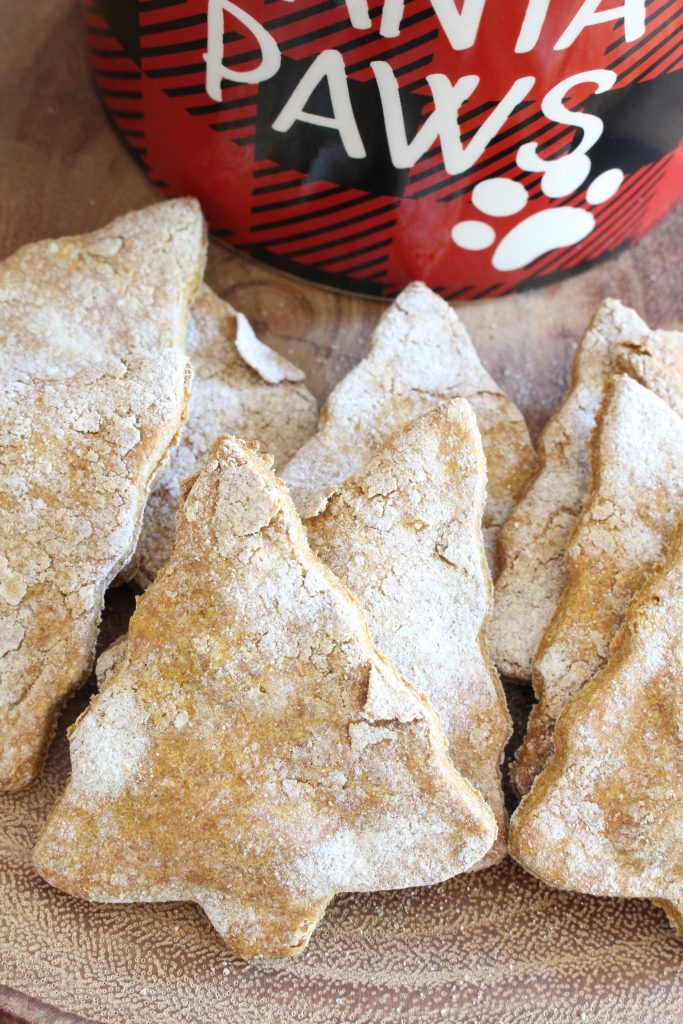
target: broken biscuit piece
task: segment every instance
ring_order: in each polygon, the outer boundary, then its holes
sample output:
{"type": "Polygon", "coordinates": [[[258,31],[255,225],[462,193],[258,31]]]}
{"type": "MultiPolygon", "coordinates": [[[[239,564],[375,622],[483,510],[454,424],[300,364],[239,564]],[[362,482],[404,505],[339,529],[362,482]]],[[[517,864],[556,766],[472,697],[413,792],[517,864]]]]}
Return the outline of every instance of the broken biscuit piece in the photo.
{"type": "Polygon", "coordinates": [[[675,928],[683,935],[683,689],[683,529],[679,528],[666,563],[630,605],[606,665],[562,713],[555,734],[555,753],[511,821],[511,853],[527,870],[551,885],[601,896],[651,898],[666,910],[675,928]]]}
{"type": "Polygon", "coordinates": [[[548,422],[539,440],[539,464],[537,472],[520,502],[501,530],[498,539],[499,574],[495,584],[494,611],[489,630],[489,647],[492,658],[502,674],[520,681],[529,681],[535,652],[555,610],[566,581],[564,559],[569,536],[581,509],[590,478],[588,445],[608,379],[630,347],[651,351],[656,344],[655,336],[635,312],[613,299],[607,299],[600,305],[576,351],[569,390],[561,406],[548,422]]]}
{"type": "Polygon", "coordinates": [[[185,485],[172,557],[137,603],[126,641],[108,664],[106,684],[71,732],[72,778],[42,831],[35,852],[35,865],[46,881],[78,897],[109,902],[189,900],[200,904],[232,953],[242,957],[294,955],[302,951],[335,893],[433,884],[469,868],[484,856],[495,838],[495,820],[483,800],[452,766],[437,713],[378,655],[357,602],[311,551],[287,491],[252,446],[227,437],[214,444],[204,468],[185,485]]]}
{"type": "Polygon", "coordinates": [[[486,492],[486,466],[475,417],[467,401],[457,398],[412,421],[372,455],[365,469],[345,482],[329,499],[324,513],[305,521],[311,547],[352,592],[365,612],[373,641],[392,664],[426,696],[440,714],[449,743],[449,753],[456,767],[482,794],[496,815],[498,830],[497,842],[477,868],[490,866],[505,857],[507,825],[500,768],[511,725],[500,681],[486,651],[485,632],[492,602],[492,585],[482,543],[481,524],[486,492]]]}
{"type": "Polygon", "coordinates": [[[27,381],[36,378],[64,377],[112,355],[125,359],[134,355],[147,355],[169,348],[184,349],[188,314],[203,277],[207,246],[205,223],[197,200],[176,198],[122,216],[90,234],[29,243],[0,264],[0,363],[3,379],[27,381]]]}
{"type": "Polygon", "coordinates": [[[351,476],[363,470],[373,452],[394,433],[417,416],[450,399],[461,396],[469,400],[476,415],[487,461],[488,495],[484,518],[484,535],[491,566],[494,571],[496,533],[523,492],[536,461],[523,415],[484,369],[456,311],[423,284],[414,282],[403,291],[381,318],[371,338],[367,357],[336,386],[322,409],[318,431],[284,468],[283,475],[301,515],[306,519],[323,510],[331,492],[351,476]]]}
{"type": "Polygon", "coordinates": [[[171,351],[124,362],[112,358],[61,381],[53,380],[0,384],[0,790],[14,790],[27,785],[38,776],[63,700],[86,680],[92,667],[105,590],[134,552],[149,490],[171,444],[175,442],[184,417],[189,391],[189,366],[181,352],[171,351]]]}
{"type": "Polygon", "coordinates": [[[655,394],[623,374],[610,381],[591,446],[592,482],[567,550],[567,584],[551,622],[542,639],[531,676],[538,701],[530,715],[527,734],[510,771],[518,793],[526,793],[551,752],[554,725],[561,711],[607,660],[610,644],[622,621],[625,610],[664,553],[683,509],[683,420],[655,394]]]}
{"type": "Polygon", "coordinates": [[[187,422],[178,445],[171,454],[160,482],[148,502],[138,553],[139,561],[135,579],[146,588],[169,558],[174,537],[180,482],[197,471],[216,438],[227,433],[259,442],[263,451],[273,455],[277,471],[314,432],[317,421],[317,403],[305,385],[303,372],[256,338],[246,318],[204,285],[191,311],[187,335],[187,354],[193,365],[193,382],[187,422]]]}

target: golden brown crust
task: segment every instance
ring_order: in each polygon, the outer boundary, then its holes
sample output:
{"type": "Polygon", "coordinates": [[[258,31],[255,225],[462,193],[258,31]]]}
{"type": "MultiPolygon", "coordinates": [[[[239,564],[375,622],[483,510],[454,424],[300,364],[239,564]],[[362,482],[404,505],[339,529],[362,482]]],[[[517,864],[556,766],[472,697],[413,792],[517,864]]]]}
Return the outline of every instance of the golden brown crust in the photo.
{"type": "Polygon", "coordinates": [[[651,898],[664,908],[679,931],[683,917],[683,803],[680,790],[683,747],[683,528],[679,529],[665,564],[630,606],[605,666],[561,714],[555,734],[555,753],[514,816],[511,825],[511,854],[528,870],[551,885],[599,895],[651,898]]]}
{"type": "Polygon", "coordinates": [[[526,793],[550,752],[554,727],[558,715],[607,659],[610,643],[620,625],[627,606],[665,551],[683,507],[683,420],[655,394],[623,374],[610,381],[591,448],[593,480],[569,543],[566,563],[567,583],[551,623],[541,640],[533,670],[533,683],[538,702],[531,712],[527,734],[510,771],[518,793],[526,793]]]}
{"type": "Polygon", "coordinates": [[[181,353],[172,350],[145,358],[110,359],[61,381],[53,380],[0,385],[0,700],[0,789],[18,789],[30,783],[40,771],[61,704],[88,676],[94,657],[96,636],[106,588],[128,561],[135,548],[149,489],[181,427],[189,393],[189,367],[181,353]]]}
{"type": "Polygon", "coordinates": [[[256,338],[247,320],[204,285],[191,311],[187,335],[187,354],[193,365],[193,384],[187,424],[176,449],[172,452],[161,480],[148,502],[140,544],[136,580],[143,587],[148,585],[168,559],[174,538],[180,482],[197,471],[218,435],[230,434],[259,442],[263,450],[273,455],[277,471],[314,432],[317,421],[317,403],[303,382],[304,374],[283,357],[256,338]]]}
{"type": "Polygon", "coordinates": [[[347,481],[330,497],[324,512],[304,522],[312,548],[356,597],[367,617],[371,634],[379,649],[398,670],[429,698],[442,718],[449,743],[449,753],[456,767],[482,794],[495,814],[499,832],[493,848],[475,868],[489,867],[507,854],[507,823],[501,784],[500,767],[511,726],[502,687],[486,651],[485,632],[492,600],[492,586],[483,548],[481,525],[485,496],[486,465],[474,414],[466,400],[455,399],[412,421],[374,453],[364,470],[347,481]]]}
{"type": "Polygon", "coordinates": [[[35,378],[62,377],[113,355],[124,358],[134,355],[148,355],[169,348],[183,349],[189,309],[202,280],[206,256],[206,229],[199,205],[193,198],[167,201],[122,216],[90,234],[28,244],[0,264],[0,361],[4,379],[28,381],[35,378]]]}
{"type": "Polygon", "coordinates": [[[373,452],[394,433],[417,416],[450,399],[463,396],[474,408],[487,459],[489,490],[484,517],[485,544],[493,567],[496,533],[523,492],[536,460],[522,414],[484,369],[460,319],[451,307],[422,283],[409,284],[384,314],[371,338],[367,356],[335,388],[322,409],[318,432],[285,467],[283,474],[301,514],[307,518],[321,511],[332,491],[352,475],[362,470],[373,452]]]}
{"type": "Polygon", "coordinates": [[[634,312],[613,299],[607,299],[598,308],[575,354],[570,386],[564,401],[545,428],[539,440],[539,464],[535,475],[523,497],[501,530],[498,539],[499,576],[496,581],[493,618],[489,630],[489,645],[492,657],[502,674],[520,681],[530,681],[533,659],[540,640],[553,615],[566,581],[564,558],[569,536],[581,509],[590,478],[588,445],[607,380],[612,373],[622,343],[652,345],[652,332],[634,312]]]}
{"type": "Polygon", "coordinates": [[[201,905],[232,951],[241,956],[288,956],[301,952],[329,900],[336,892],[431,884],[465,869],[482,857],[495,839],[495,822],[489,809],[449,762],[438,716],[374,649],[361,611],[342,585],[311,552],[293,505],[265,459],[235,438],[214,444],[207,463],[185,490],[172,558],[138,602],[124,647],[107,667],[107,683],[71,732],[72,779],[38,839],[34,863],[47,881],[77,896],[108,902],[191,900],[201,905]]]}

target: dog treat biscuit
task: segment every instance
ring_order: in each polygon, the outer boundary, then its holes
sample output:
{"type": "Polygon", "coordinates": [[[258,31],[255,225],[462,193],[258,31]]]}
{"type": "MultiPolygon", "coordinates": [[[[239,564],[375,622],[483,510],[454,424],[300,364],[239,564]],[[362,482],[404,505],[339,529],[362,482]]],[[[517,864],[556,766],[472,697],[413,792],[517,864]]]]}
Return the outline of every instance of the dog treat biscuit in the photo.
{"type": "Polygon", "coordinates": [[[40,835],[35,852],[35,867],[49,883],[85,899],[113,902],[189,900],[199,903],[232,952],[240,956],[288,956],[301,952],[335,893],[433,884],[470,867],[484,856],[495,839],[496,823],[486,804],[451,764],[438,715],[373,648],[363,613],[344,587],[310,550],[302,524],[283,486],[252,447],[229,437],[214,444],[204,468],[184,486],[173,556],[140,599],[126,638],[107,664],[105,686],[71,732],[72,778],[40,835]]]}
{"type": "Polygon", "coordinates": [[[532,710],[526,736],[511,771],[517,791],[524,794],[543,766],[551,748],[554,725],[559,714],[607,659],[610,645],[631,600],[664,553],[683,508],[683,420],[656,395],[626,375],[618,375],[609,383],[591,449],[592,483],[569,543],[567,554],[567,583],[553,618],[539,646],[532,677],[538,702],[532,710]]]}
{"type": "Polygon", "coordinates": [[[485,631],[492,601],[492,586],[482,543],[481,523],[485,497],[486,466],[475,417],[467,401],[457,398],[416,419],[377,450],[364,469],[332,494],[323,513],[305,521],[311,547],[348,587],[367,615],[371,636],[381,652],[421,692],[425,693],[441,716],[454,765],[482,794],[497,817],[498,835],[494,847],[476,867],[486,867],[501,860],[507,852],[506,823],[500,767],[511,724],[500,682],[486,652],[485,631]]]}
{"type": "Polygon", "coordinates": [[[501,530],[498,539],[499,575],[495,583],[494,610],[489,630],[489,646],[492,658],[502,674],[521,681],[530,681],[532,662],[540,640],[553,615],[566,581],[564,558],[569,536],[580,511],[590,478],[588,444],[607,381],[613,370],[619,343],[625,341],[650,344],[652,333],[636,314],[616,300],[606,299],[598,309],[575,354],[570,387],[564,402],[545,427],[539,442],[539,467],[525,494],[501,530]]]}
{"type": "Polygon", "coordinates": [[[422,283],[409,284],[384,314],[371,338],[367,356],[335,388],[322,409],[318,430],[287,465],[282,473],[302,517],[307,518],[323,510],[331,492],[352,475],[363,470],[371,455],[386,439],[417,416],[454,397],[464,397],[470,402],[477,418],[487,460],[488,495],[484,518],[484,533],[488,556],[494,569],[496,533],[523,493],[536,459],[522,414],[486,372],[456,312],[422,283]]]}
{"type": "Polygon", "coordinates": [[[147,355],[169,348],[184,349],[188,314],[202,279],[206,257],[206,229],[199,205],[195,199],[175,199],[123,215],[102,228],[86,235],[29,243],[0,264],[0,369],[5,380],[63,377],[113,355],[124,359],[134,355],[147,355]]]}
{"type": "Polygon", "coordinates": [[[63,380],[0,383],[0,790],[21,789],[37,777],[55,727],[57,714],[66,697],[87,679],[93,664],[98,626],[107,586],[126,565],[134,552],[150,487],[181,427],[189,394],[189,367],[180,351],[171,351],[124,362],[113,358],[63,380]]]}
{"type": "Polygon", "coordinates": [[[180,482],[199,469],[216,437],[227,434],[258,441],[263,451],[273,455],[277,471],[314,432],[317,421],[317,403],[303,382],[305,374],[283,357],[257,339],[245,317],[204,285],[191,311],[187,335],[187,354],[193,365],[193,380],[188,419],[177,447],[171,454],[162,478],[149,500],[140,541],[136,581],[144,587],[152,581],[161,566],[168,560],[174,537],[180,482]]]}
{"type": "Polygon", "coordinates": [[[683,800],[681,796],[683,746],[683,529],[679,528],[666,563],[629,607],[606,665],[561,714],[555,734],[555,753],[511,821],[511,853],[526,869],[551,885],[597,895],[651,898],[666,910],[674,927],[683,935],[683,800]]]}

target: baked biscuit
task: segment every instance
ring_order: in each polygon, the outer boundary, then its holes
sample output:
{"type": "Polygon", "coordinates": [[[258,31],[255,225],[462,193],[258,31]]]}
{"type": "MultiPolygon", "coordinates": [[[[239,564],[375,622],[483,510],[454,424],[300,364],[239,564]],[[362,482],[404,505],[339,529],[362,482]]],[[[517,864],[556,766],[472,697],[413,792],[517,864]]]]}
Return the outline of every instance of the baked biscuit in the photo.
{"type": "Polygon", "coordinates": [[[147,355],[168,348],[183,349],[189,309],[201,282],[206,258],[206,229],[199,205],[195,199],[175,199],[121,216],[105,227],[89,234],[27,244],[0,264],[0,368],[3,379],[27,381],[37,378],[62,377],[112,355],[125,359],[132,355],[147,355]]]}
{"type": "Polygon", "coordinates": [[[539,439],[539,467],[524,496],[499,533],[498,552],[500,572],[495,584],[494,611],[489,630],[489,649],[493,660],[503,675],[522,681],[530,680],[533,659],[540,640],[553,615],[566,581],[564,558],[569,536],[580,511],[590,478],[590,468],[587,448],[607,380],[613,372],[618,345],[623,341],[650,346],[653,334],[634,312],[613,299],[607,299],[599,307],[575,354],[570,387],[564,402],[548,423],[539,439]]]}
{"type": "Polygon", "coordinates": [[[64,380],[0,383],[0,789],[15,790],[36,779],[54,731],[58,710],[69,694],[84,682],[91,670],[105,589],[134,553],[149,489],[181,427],[189,390],[189,367],[181,352],[172,350],[147,357],[105,361],[64,380]]]}
{"type": "Polygon", "coordinates": [[[552,885],[596,895],[649,898],[665,908],[678,932],[683,935],[683,707],[683,529],[679,528],[666,563],[629,607],[622,627],[613,644],[609,661],[563,712],[556,727],[554,755],[513,817],[511,828],[511,853],[527,870],[552,885]]]}
{"type": "Polygon", "coordinates": [[[527,792],[536,774],[541,770],[550,751],[554,726],[560,712],[607,660],[610,645],[631,600],[661,557],[683,508],[683,420],[656,395],[627,376],[619,375],[609,382],[594,439],[591,444],[592,482],[569,544],[566,564],[567,584],[539,647],[532,678],[538,702],[531,711],[527,733],[510,774],[519,793],[527,792]]]}
{"type": "Polygon", "coordinates": [[[351,476],[363,470],[373,452],[396,431],[445,400],[461,396],[470,400],[481,432],[488,469],[488,495],[484,518],[485,543],[493,566],[496,531],[514,507],[524,489],[534,465],[534,453],[522,414],[486,372],[456,312],[422,283],[409,284],[384,314],[371,338],[367,356],[334,389],[323,408],[317,434],[303,446],[282,472],[301,515],[307,518],[323,510],[332,490],[351,476]]]}
{"type": "Polygon", "coordinates": [[[126,640],[108,668],[106,684],[71,732],[72,779],[39,837],[34,862],[46,881],[78,897],[107,902],[190,900],[200,904],[232,952],[239,956],[289,956],[301,952],[334,893],[432,884],[465,870],[484,856],[495,838],[495,819],[481,798],[451,765],[438,715],[374,649],[360,608],[333,574],[314,556],[287,492],[252,446],[227,437],[214,444],[205,467],[184,486],[173,556],[138,602],[126,640]]]}
{"type": "Polygon", "coordinates": [[[482,542],[481,523],[486,491],[486,468],[479,432],[470,405],[457,398],[412,421],[371,456],[364,470],[344,483],[329,499],[324,513],[305,521],[311,547],[357,598],[367,618],[372,638],[384,656],[430,700],[441,716],[454,765],[483,795],[497,818],[498,836],[493,848],[476,867],[487,867],[505,857],[507,824],[499,770],[511,726],[502,686],[486,652],[485,631],[492,601],[492,587],[482,542]]]}
{"type": "Polygon", "coordinates": [[[257,339],[245,317],[204,285],[192,309],[188,326],[186,350],[193,367],[193,380],[188,419],[178,445],[171,454],[162,478],[148,502],[140,544],[136,581],[145,588],[168,559],[173,542],[180,481],[197,471],[217,437],[228,433],[259,442],[262,449],[274,456],[276,470],[283,465],[314,432],[317,421],[317,403],[305,385],[303,372],[257,339]]]}
{"type": "Polygon", "coordinates": [[[617,348],[616,369],[621,372],[626,372],[657,394],[680,415],[683,416],[683,331],[658,331],[642,337],[637,341],[622,342],[617,348]]]}

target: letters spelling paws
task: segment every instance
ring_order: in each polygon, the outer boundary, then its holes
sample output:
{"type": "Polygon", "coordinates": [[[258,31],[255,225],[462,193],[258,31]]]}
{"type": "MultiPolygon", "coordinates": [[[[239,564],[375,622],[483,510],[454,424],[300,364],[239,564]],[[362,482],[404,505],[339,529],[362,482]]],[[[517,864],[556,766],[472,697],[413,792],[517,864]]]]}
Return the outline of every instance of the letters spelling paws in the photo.
{"type": "Polygon", "coordinates": [[[375,651],[360,609],[337,579],[312,553],[287,491],[252,447],[232,439],[216,442],[202,471],[185,485],[174,554],[139,601],[126,641],[106,663],[106,686],[71,732],[72,778],[41,834],[35,852],[35,867],[48,882],[81,898],[113,902],[191,900],[200,904],[231,950],[241,956],[292,955],[302,951],[333,894],[436,883],[474,865],[492,845],[497,827],[489,808],[446,758],[446,740],[435,712],[375,651]]]}

